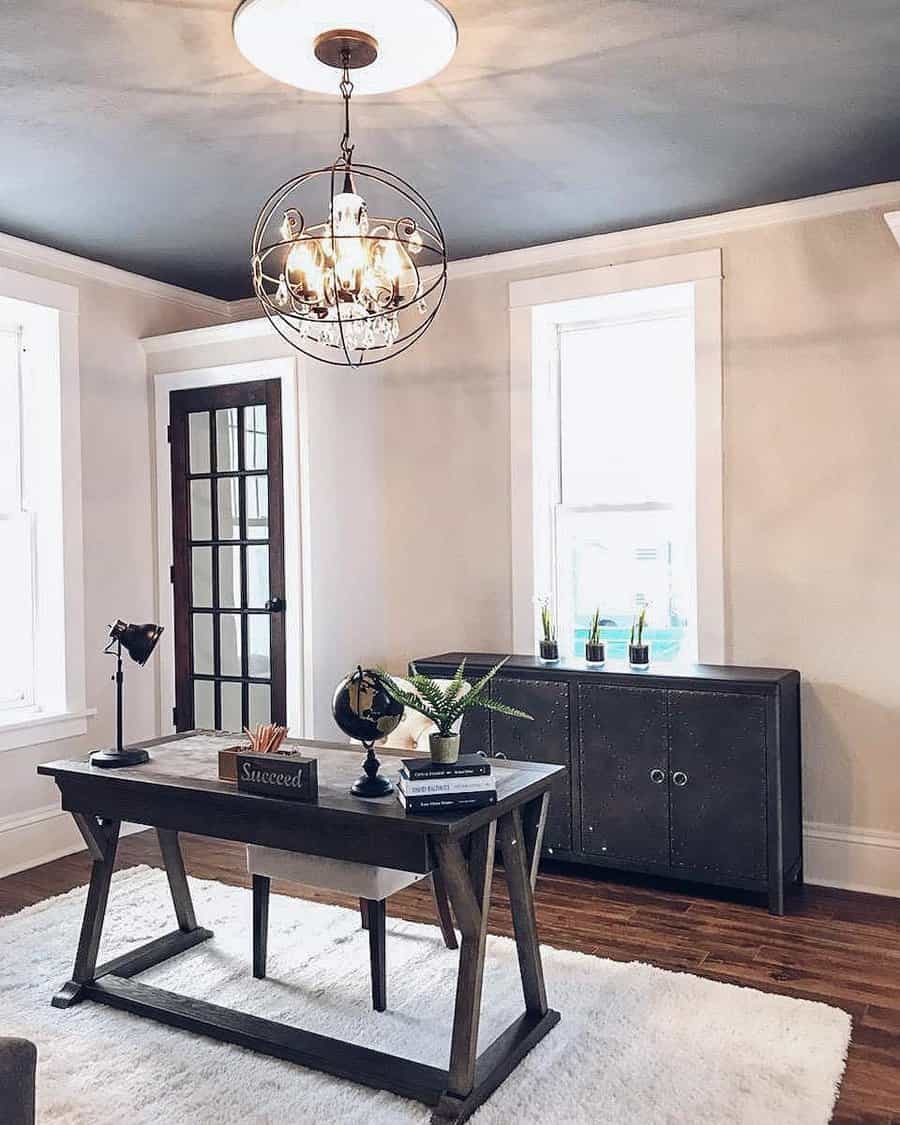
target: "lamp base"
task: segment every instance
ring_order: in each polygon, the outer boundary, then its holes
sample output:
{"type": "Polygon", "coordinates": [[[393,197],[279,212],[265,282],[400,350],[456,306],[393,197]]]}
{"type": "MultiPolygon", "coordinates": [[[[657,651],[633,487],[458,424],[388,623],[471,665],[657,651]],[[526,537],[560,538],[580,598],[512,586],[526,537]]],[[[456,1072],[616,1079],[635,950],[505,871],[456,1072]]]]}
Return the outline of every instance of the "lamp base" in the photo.
{"type": "Polygon", "coordinates": [[[125,767],[143,764],[150,761],[150,755],[145,749],[137,748],[125,748],[121,750],[106,750],[94,752],[90,757],[90,762],[92,766],[104,768],[112,768],[125,767]]]}

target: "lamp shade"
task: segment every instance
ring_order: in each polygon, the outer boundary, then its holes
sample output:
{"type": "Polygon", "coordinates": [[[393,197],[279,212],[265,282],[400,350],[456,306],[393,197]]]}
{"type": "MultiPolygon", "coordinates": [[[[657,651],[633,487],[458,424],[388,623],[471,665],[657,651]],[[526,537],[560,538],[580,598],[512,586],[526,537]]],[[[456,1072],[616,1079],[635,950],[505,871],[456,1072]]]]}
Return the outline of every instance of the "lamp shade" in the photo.
{"type": "Polygon", "coordinates": [[[128,624],[120,620],[112,626],[110,633],[111,638],[121,643],[123,649],[127,651],[132,659],[140,665],[144,665],[152,653],[163,631],[163,627],[155,623],[135,624],[128,624]]]}

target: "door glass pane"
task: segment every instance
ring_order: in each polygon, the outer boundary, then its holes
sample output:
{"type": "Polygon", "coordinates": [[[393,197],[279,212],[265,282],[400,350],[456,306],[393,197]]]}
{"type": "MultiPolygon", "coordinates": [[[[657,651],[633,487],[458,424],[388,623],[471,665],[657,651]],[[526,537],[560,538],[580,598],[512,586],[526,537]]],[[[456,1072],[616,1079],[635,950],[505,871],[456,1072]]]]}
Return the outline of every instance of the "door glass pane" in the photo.
{"type": "Polygon", "coordinates": [[[265,469],[267,465],[267,446],[266,405],[261,405],[245,407],[244,415],[245,437],[245,469],[265,469]]]}
{"type": "Polygon", "coordinates": [[[241,660],[241,616],[237,614],[221,614],[219,618],[220,624],[220,650],[221,674],[228,676],[238,676],[242,675],[241,660]]]}
{"type": "Polygon", "coordinates": [[[194,474],[201,473],[206,473],[210,471],[209,416],[206,412],[188,414],[189,438],[189,450],[190,464],[189,471],[194,474]]]}
{"type": "Polygon", "coordinates": [[[211,540],[212,534],[210,496],[210,480],[193,480],[190,485],[191,523],[191,529],[190,533],[193,540],[211,540]]]}
{"type": "Polygon", "coordinates": [[[239,608],[241,604],[240,559],[240,548],[236,546],[221,546],[219,550],[219,607],[224,608],[239,608]]]}
{"type": "Polygon", "coordinates": [[[212,606],[212,547],[195,547],[191,549],[192,565],[192,601],[194,606],[205,607],[212,606]]]}
{"type": "Polygon", "coordinates": [[[264,545],[251,545],[246,548],[247,568],[248,608],[264,608],[265,604],[269,599],[269,547],[264,545]]]}
{"type": "Polygon", "coordinates": [[[213,674],[213,614],[193,614],[193,672],[203,674],[213,674]]]}
{"type": "Polygon", "coordinates": [[[255,677],[270,677],[270,619],[268,615],[250,614],[248,618],[248,675],[255,677]]]}
{"type": "Polygon", "coordinates": [[[194,726],[198,729],[215,729],[214,710],[214,684],[210,681],[195,680],[194,685],[194,726]]]}
{"type": "Polygon", "coordinates": [[[222,478],[217,481],[218,499],[218,536],[220,540],[236,539],[240,537],[239,500],[240,477],[222,478]]]}
{"type": "Polygon", "coordinates": [[[217,471],[222,472],[238,470],[238,412],[236,408],[222,409],[215,412],[216,443],[217,471]]]}
{"type": "Polygon", "coordinates": [[[268,506],[268,476],[250,476],[245,478],[247,539],[268,539],[269,535],[268,506]]]}
{"type": "Polygon", "coordinates": [[[221,682],[221,729],[234,732],[240,732],[243,726],[242,713],[242,687],[241,683],[221,682]]]}
{"type": "Polygon", "coordinates": [[[269,685],[249,684],[249,727],[252,731],[257,725],[271,723],[271,694],[269,685]]]}

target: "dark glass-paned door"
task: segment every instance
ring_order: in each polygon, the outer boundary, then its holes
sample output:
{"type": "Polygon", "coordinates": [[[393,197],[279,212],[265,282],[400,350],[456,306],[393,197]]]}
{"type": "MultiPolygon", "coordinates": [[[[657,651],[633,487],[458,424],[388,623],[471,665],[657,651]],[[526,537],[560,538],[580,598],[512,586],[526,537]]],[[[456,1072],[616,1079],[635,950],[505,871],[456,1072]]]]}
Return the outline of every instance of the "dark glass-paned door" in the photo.
{"type": "Polygon", "coordinates": [[[172,392],[170,399],[170,429],[173,499],[173,567],[176,667],[176,729],[217,729],[233,731],[271,721],[286,724],[285,673],[284,554],[280,383],[278,379],[172,392]]]}

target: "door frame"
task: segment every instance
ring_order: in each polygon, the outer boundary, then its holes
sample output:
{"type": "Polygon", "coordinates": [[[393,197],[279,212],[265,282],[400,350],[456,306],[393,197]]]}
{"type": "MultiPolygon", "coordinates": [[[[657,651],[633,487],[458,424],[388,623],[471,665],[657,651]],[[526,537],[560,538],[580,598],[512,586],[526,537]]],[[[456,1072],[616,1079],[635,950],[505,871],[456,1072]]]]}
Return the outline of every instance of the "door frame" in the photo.
{"type": "Polygon", "coordinates": [[[157,647],[158,735],[175,731],[172,718],[175,701],[174,602],[170,571],[173,560],[170,447],[168,437],[170,391],[277,378],[281,385],[284,512],[284,540],[287,719],[291,735],[305,738],[312,729],[313,697],[308,561],[309,497],[309,472],[305,415],[299,406],[300,382],[297,361],[286,357],[154,374],[154,422],[157,571],[157,621],[166,628],[157,647]]]}

